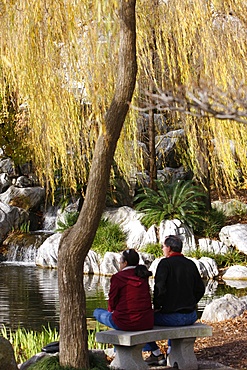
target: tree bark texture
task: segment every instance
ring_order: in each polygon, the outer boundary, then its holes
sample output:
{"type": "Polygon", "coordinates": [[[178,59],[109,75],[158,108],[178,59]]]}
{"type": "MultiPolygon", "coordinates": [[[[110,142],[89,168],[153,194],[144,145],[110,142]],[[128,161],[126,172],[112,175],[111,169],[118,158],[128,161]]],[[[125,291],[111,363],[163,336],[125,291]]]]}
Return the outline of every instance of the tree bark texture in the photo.
{"type": "Polygon", "coordinates": [[[76,224],[64,234],[59,247],[58,264],[58,275],[60,310],[60,366],[71,366],[77,369],[89,369],[86,319],[86,302],[83,281],[83,264],[93,241],[104,208],[111,167],[117,142],[131,101],[135,85],[137,69],[136,56],[136,43],[135,0],[121,0],[119,13],[120,27],[119,68],[115,93],[102,125],[102,130],[96,143],[85,199],[76,224]]]}

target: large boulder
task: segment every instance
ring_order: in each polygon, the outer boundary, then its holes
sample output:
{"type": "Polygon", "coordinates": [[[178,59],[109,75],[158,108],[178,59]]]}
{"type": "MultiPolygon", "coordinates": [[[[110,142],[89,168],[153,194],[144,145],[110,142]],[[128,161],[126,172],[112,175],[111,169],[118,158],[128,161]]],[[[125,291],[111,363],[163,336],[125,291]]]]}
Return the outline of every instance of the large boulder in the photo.
{"type": "Polygon", "coordinates": [[[247,224],[241,224],[239,223],[237,224],[223,227],[220,232],[219,235],[220,240],[227,246],[230,247],[234,247],[240,251],[246,254],[247,254],[247,224]]]}
{"type": "Polygon", "coordinates": [[[0,370],[18,370],[18,369],[14,355],[13,347],[12,346],[10,342],[6,339],[0,336],[0,370]]]}
{"type": "Polygon", "coordinates": [[[240,299],[231,294],[227,294],[219,299],[214,300],[205,307],[201,318],[203,321],[216,322],[223,321],[241,315],[247,308],[247,301],[243,299],[240,299]]]}

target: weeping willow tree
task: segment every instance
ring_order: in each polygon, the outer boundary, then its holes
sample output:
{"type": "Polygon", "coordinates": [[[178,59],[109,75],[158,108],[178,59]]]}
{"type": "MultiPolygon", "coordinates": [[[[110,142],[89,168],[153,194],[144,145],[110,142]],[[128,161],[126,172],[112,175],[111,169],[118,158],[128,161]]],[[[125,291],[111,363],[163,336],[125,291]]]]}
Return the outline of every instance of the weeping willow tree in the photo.
{"type": "Polygon", "coordinates": [[[142,81],[152,81],[156,94],[153,94],[153,104],[146,103],[148,109],[152,108],[167,112],[168,122],[172,127],[183,127],[185,131],[185,144],[179,148],[180,153],[183,163],[193,170],[194,176],[207,187],[210,186],[209,174],[211,178],[211,183],[217,190],[219,194],[224,192],[230,194],[239,186],[246,186],[246,171],[247,161],[246,152],[247,126],[238,118],[247,113],[246,98],[246,92],[247,70],[246,66],[247,32],[247,24],[244,15],[247,9],[246,2],[234,0],[219,1],[215,0],[209,1],[205,0],[193,1],[176,0],[161,1],[155,6],[148,0],[145,3],[145,11],[138,13],[138,60],[140,64],[139,73],[143,76],[138,81],[139,90],[143,91],[143,95],[146,88],[142,81]],[[155,63],[153,63],[153,50],[155,50],[155,63]]]}
{"type": "Polygon", "coordinates": [[[76,224],[64,234],[59,247],[58,264],[58,273],[60,308],[60,365],[89,369],[87,342],[85,294],[83,284],[83,263],[92,243],[103,211],[112,162],[118,140],[120,150],[115,154],[122,172],[129,170],[127,156],[128,139],[133,139],[136,128],[129,124],[130,118],[126,119],[126,124],[120,139],[121,130],[127,114],[134,89],[137,69],[136,56],[135,0],[89,1],[17,0],[1,1],[1,20],[0,24],[1,50],[1,97],[8,96],[7,91],[13,91],[16,101],[19,117],[15,124],[15,133],[20,137],[36,167],[40,180],[53,191],[56,185],[55,173],[58,168],[62,175],[63,185],[75,189],[77,183],[88,183],[84,203],[76,224]]]}
{"type": "MultiPolygon", "coordinates": [[[[119,36],[119,23],[116,17],[119,1],[113,0],[108,2],[100,1],[40,1],[1,1],[1,15],[0,34],[1,42],[0,77],[1,97],[8,96],[7,91],[14,95],[18,119],[15,126],[15,136],[25,150],[27,159],[31,159],[35,165],[37,174],[42,183],[53,193],[56,187],[57,178],[54,174],[59,170],[61,174],[63,187],[75,191],[78,184],[87,184],[95,143],[99,135],[104,129],[105,113],[111,102],[113,96],[118,66],[119,36]]],[[[140,159],[135,145],[129,143],[136,142],[136,127],[133,123],[135,112],[131,111],[127,118],[118,146],[115,157],[119,170],[124,176],[132,171],[133,162],[140,166],[140,159]],[[129,154],[131,144],[132,163],[129,154]]]]}

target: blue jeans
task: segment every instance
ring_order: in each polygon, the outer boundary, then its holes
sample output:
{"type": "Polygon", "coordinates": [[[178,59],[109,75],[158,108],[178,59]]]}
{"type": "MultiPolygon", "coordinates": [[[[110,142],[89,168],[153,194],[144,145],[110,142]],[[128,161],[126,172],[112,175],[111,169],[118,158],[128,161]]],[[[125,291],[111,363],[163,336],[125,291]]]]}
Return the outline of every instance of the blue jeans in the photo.
{"type": "MultiPolygon", "coordinates": [[[[193,313],[175,313],[167,314],[159,312],[155,312],[154,315],[154,325],[161,326],[181,326],[192,325],[197,319],[197,315],[196,311],[191,312],[193,313]]],[[[157,342],[148,342],[143,349],[143,351],[154,351],[159,348],[156,343],[157,342]]],[[[170,345],[170,339],[167,344],[170,345]]]]}
{"type": "Polygon", "coordinates": [[[112,312],[108,312],[107,310],[100,308],[98,308],[94,310],[93,315],[97,321],[98,321],[104,325],[105,325],[111,328],[118,330],[120,330],[116,324],[114,322],[112,318],[112,312]]]}

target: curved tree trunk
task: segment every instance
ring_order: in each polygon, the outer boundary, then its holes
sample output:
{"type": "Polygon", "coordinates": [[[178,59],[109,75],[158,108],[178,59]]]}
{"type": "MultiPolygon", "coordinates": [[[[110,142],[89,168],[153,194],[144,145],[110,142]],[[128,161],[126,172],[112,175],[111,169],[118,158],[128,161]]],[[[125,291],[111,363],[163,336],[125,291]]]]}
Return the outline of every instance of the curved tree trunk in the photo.
{"type": "Polygon", "coordinates": [[[60,308],[60,365],[65,366],[69,365],[75,368],[89,368],[86,321],[86,303],[83,282],[83,263],[92,244],[104,207],[111,166],[116,146],[132,97],[135,85],[137,69],[136,54],[135,0],[120,0],[120,40],[118,77],[114,96],[111,104],[106,114],[105,121],[102,126],[102,132],[97,140],[90,172],[86,195],[77,223],[65,233],[60,244],[58,259],[58,273],[60,308]]]}

